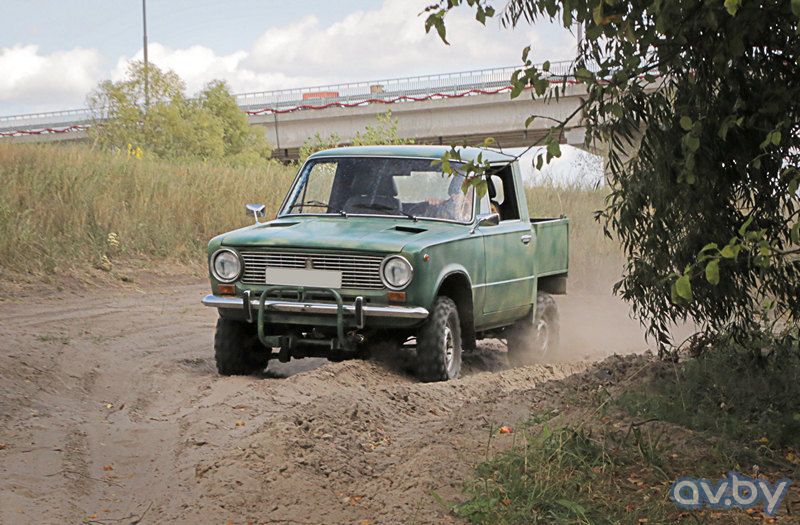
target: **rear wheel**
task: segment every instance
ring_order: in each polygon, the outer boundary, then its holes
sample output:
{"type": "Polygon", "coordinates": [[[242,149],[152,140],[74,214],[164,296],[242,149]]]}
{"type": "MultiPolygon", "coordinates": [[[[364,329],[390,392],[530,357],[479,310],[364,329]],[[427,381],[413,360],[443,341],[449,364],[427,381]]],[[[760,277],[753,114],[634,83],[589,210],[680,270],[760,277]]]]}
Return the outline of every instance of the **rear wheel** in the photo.
{"type": "Polygon", "coordinates": [[[553,356],[558,350],[560,337],[559,328],[559,316],[556,303],[550,294],[540,292],[537,296],[537,302],[534,314],[519,321],[509,330],[507,341],[509,362],[514,366],[521,366],[545,361],[553,356]]]}
{"type": "Polygon", "coordinates": [[[432,312],[420,331],[417,338],[417,374],[420,380],[427,382],[444,381],[457,378],[460,372],[462,354],[460,322],[457,307],[453,300],[448,297],[441,296],[436,299],[432,312]]]}
{"type": "Polygon", "coordinates": [[[262,371],[267,367],[271,350],[263,346],[259,340],[256,326],[249,323],[220,317],[217,322],[214,343],[216,364],[218,372],[222,375],[247,375],[262,371]]]}

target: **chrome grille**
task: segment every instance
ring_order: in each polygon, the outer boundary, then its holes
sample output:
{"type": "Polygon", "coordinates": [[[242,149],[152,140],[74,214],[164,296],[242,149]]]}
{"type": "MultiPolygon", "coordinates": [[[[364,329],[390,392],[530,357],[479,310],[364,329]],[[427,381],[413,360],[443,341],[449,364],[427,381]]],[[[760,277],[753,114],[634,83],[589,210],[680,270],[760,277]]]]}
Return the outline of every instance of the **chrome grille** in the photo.
{"type": "Polygon", "coordinates": [[[244,269],[241,281],[246,284],[264,284],[266,279],[266,268],[306,268],[310,259],[312,269],[342,271],[342,288],[377,289],[385,288],[380,276],[380,267],[384,257],[376,256],[329,254],[309,254],[301,253],[240,251],[244,264],[244,269]]]}

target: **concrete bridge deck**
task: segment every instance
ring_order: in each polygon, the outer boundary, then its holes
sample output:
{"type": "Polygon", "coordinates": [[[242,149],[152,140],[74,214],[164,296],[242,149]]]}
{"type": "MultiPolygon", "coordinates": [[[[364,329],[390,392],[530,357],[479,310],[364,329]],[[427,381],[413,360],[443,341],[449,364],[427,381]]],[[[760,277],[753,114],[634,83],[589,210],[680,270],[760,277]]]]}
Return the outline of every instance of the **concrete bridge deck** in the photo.
{"type": "MultiPolygon", "coordinates": [[[[317,133],[324,137],[336,133],[345,144],[368,125],[375,125],[377,117],[390,109],[398,121],[398,134],[419,143],[444,144],[481,144],[488,137],[494,138],[501,147],[529,146],[540,140],[555,119],[562,120],[578,108],[585,90],[581,85],[568,84],[559,100],[548,103],[531,98],[527,91],[515,100],[510,98],[509,80],[516,67],[505,67],[462,72],[280,90],[235,95],[237,103],[253,125],[262,126],[277,158],[296,159],[303,143],[317,133]],[[548,117],[535,120],[529,128],[524,127],[525,120],[531,113],[548,117]]],[[[0,117],[0,139],[16,142],[86,140],[86,130],[96,119],[89,108],[35,114],[0,117]]],[[[578,145],[584,141],[579,114],[568,123],[562,142],[578,145]]],[[[570,63],[564,62],[551,64],[550,82],[559,83],[568,78],[570,63]]]]}

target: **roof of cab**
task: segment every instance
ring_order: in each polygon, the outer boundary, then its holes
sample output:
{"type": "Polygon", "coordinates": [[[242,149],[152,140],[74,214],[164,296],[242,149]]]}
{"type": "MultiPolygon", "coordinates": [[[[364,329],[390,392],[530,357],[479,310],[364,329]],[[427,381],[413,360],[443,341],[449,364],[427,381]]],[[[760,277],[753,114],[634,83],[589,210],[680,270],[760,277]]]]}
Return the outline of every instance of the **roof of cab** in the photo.
{"type": "MultiPolygon", "coordinates": [[[[354,146],[329,149],[316,152],[309,156],[309,159],[326,158],[346,156],[404,157],[438,159],[451,149],[450,146],[438,145],[382,145],[380,146],[354,146]]],[[[475,147],[457,147],[462,159],[467,162],[475,160],[479,154],[483,154],[482,158],[492,163],[513,161],[516,157],[495,150],[475,147]]]]}

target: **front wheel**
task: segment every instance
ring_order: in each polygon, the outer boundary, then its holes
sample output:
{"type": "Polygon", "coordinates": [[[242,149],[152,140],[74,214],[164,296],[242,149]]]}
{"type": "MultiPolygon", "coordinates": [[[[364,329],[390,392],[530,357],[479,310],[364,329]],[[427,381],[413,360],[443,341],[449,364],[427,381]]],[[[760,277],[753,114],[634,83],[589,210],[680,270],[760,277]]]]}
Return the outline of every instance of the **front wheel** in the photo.
{"type": "Polygon", "coordinates": [[[435,302],[433,310],[418,334],[417,341],[417,374],[420,380],[425,382],[444,381],[457,378],[460,372],[462,353],[462,346],[459,313],[456,305],[450,297],[438,296],[435,302]]]}
{"type": "Polygon", "coordinates": [[[222,375],[248,375],[263,371],[267,366],[271,350],[263,346],[259,340],[256,326],[247,322],[220,317],[217,322],[214,343],[216,364],[218,372],[222,375]]]}
{"type": "Polygon", "coordinates": [[[539,292],[537,296],[537,302],[533,316],[526,317],[510,328],[507,340],[509,362],[514,366],[522,366],[544,361],[557,352],[560,338],[559,327],[559,316],[557,306],[553,298],[547,293],[539,292]]]}

